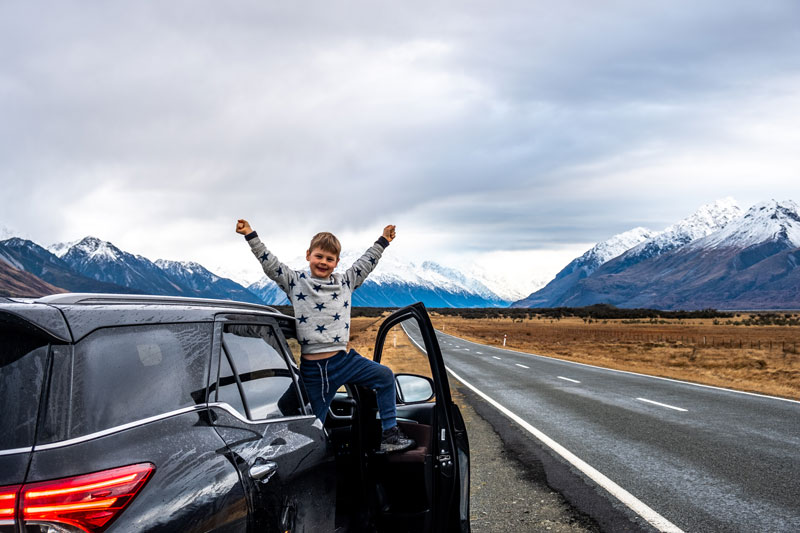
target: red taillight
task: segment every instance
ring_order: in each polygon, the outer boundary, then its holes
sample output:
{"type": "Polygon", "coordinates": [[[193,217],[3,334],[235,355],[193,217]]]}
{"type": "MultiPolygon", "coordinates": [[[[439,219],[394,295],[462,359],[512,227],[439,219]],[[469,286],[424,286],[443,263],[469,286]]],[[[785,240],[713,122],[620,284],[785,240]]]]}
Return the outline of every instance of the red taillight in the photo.
{"type": "MultiPolygon", "coordinates": [[[[99,532],[122,512],[143,486],[156,467],[150,463],[142,463],[84,475],[23,485],[21,499],[22,518],[26,522],[64,524],[75,526],[87,532],[99,532]]],[[[0,498],[6,494],[5,490],[14,488],[6,486],[0,494],[0,498]]],[[[5,509],[4,500],[0,500],[0,511],[5,509]]],[[[11,507],[13,519],[13,493],[11,507]]]]}
{"type": "Polygon", "coordinates": [[[21,485],[16,485],[14,486],[10,486],[0,487],[0,523],[14,519],[15,513],[17,495],[21,485]]]}

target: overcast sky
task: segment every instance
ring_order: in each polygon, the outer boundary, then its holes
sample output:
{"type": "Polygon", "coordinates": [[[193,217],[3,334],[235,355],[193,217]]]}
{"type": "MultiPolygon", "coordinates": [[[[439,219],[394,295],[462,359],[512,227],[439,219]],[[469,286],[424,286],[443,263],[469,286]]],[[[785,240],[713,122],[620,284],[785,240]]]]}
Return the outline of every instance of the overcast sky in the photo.
{"type": "Polygon", "coordinates": [[[797,0],[484,2],[466,1],[184,2],[1,2],[0,7],[0,223],[44,245],[93,235],[152,259],[193,260],[258,278],[258,266],[233,229],[236,218],[246,217],[280,256],[300,256],[313,232],[329,230],[338,234],[346,248],[365,249],[389,222],[399,226],[393,252],[415,260],[436,259],[458,268],[474,261],[533,279],[548,278],[592,244],[638,225],[660,230],[709,202],[732,195],[743,209],[768,198],[800,200],[800,7],[797,0]]]}

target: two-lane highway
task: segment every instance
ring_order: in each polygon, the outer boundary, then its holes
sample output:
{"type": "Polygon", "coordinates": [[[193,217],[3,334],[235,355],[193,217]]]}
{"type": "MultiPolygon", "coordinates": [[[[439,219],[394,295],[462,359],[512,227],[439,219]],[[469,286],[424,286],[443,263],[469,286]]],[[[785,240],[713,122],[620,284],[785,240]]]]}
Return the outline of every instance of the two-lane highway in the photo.
{"type": "MultiPolygon", "coordinates": [[[[449,371],[487,399],[584,473],[657,528],[666,531],[704,531],[779,532],[800,531],[800,402],[749,394],[589,366],[477,344],[441,333],[437,335],[449,371]]],[[[406,330],[419,343],[413,327],[406,330]]]]}

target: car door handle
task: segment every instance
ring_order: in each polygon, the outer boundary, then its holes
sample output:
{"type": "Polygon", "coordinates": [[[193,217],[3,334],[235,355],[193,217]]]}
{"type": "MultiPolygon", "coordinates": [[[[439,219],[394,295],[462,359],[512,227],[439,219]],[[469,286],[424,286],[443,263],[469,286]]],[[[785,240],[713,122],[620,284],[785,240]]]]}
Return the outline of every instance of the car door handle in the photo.
{"type": "Polygon", "coordinates": [[[263,483],[267,483],[277,471],[278,467],[278,464],[272,461],[254,465],[250,467],[249,472],[250,477],[263,483]]]}

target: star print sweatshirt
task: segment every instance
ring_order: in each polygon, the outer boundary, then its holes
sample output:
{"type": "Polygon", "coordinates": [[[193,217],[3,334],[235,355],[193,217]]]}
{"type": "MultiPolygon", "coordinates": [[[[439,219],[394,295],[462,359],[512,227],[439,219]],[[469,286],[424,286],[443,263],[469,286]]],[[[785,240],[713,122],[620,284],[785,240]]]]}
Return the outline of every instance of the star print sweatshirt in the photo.
{"type": "Polygon", "coordinates": [[[260,240],[258,234],[254,231],[245,236],[253,253],[259,261],[266,275],[275,282],[288,297],[294,309],[298,340],[301,346],[301,354],[310,354],[346,350],[349,339],[352,294],[363,282],[377,264],[389,242],[382,236],[348,269],[343,273],[334,273],[326,278],[315,278],[309,270],[296,271],[279,261],[260,240]]]}

